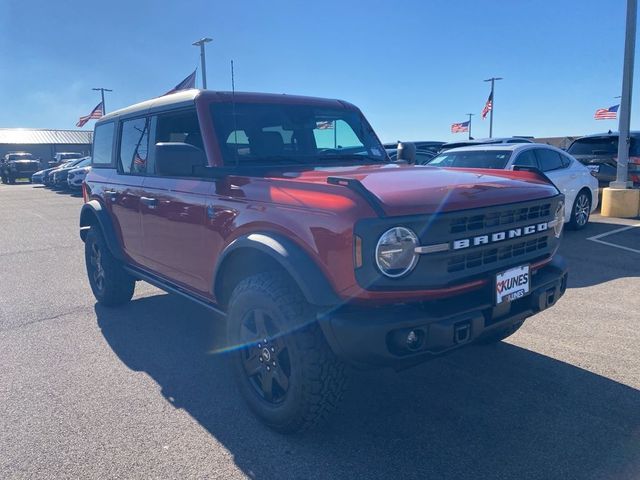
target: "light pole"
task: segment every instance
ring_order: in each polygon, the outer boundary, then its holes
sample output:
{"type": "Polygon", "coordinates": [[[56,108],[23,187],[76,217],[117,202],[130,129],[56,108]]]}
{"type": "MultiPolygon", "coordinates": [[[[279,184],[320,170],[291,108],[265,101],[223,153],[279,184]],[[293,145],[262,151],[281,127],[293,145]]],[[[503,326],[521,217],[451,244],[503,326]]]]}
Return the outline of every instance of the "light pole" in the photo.
{"type": "Polygon", "coordinates": [[[203,89],[207,89],[207,83],[205,55],[205,44],[211,42],[212,38],[205,37],[197,41],[192,44],[194,46],[200,46],[201,65],[202,81],[203,89]]]}
{"type": "Polygon", "coordinates": [[[476,114],[471,113],[467,113],[467,114],[469,117],[468,135],[468,139],[471,140],[472,138],[471,134],[471,130],[472,118],[470,118],[476,114]]]}
{"type": "Polygon", "coordinates": [[[106,115],[106,110],[104,93],[105,91],[108,92],[113,92],[113,90],[100,87],[101,88],[92,88],[92,90],[101,92],[101,99],[103,111],[103,115],[106,115]]]}
{"type": "Polygon", "coordinates": [[[492,77],[483,81],[487,82],[491,82],[491,90],[490,97],[491,101],[490,118],[490,125],[489,138],[492,138],[493,116],[495,101],[494,89],[495,85],[495,81],[498,81],[504,79],[501,77],[492,77]]]}
{"type": "Polygon", "coordinates": [[[613,188],[626,188],[630,186],[628,180],[628,165],[630,140],[629,136],[630,124],[630,111],[632,95],[635,48],[636,25],[637,15],[637,0],[627,0],[626,27],[622,90],[622,94],[620,106],[619,129],[618,152],[616,180],[609,185],[613,188]]]}

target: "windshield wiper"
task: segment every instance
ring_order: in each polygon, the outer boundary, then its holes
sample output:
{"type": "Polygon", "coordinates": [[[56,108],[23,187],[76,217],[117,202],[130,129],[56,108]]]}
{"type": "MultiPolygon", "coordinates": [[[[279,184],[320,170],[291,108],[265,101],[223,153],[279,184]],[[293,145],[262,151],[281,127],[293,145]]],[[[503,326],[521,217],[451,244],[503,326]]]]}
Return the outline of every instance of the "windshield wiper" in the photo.
{"type": "Polygon", "coordinates": [[[318,155],[317,159],[320,160],[328,159],[329,160],[360,160],[371,161],[377,163],[388,163],[384,156],[376,157],[372,155],[360,154],[346,153],[342,154],[318,155]]]}

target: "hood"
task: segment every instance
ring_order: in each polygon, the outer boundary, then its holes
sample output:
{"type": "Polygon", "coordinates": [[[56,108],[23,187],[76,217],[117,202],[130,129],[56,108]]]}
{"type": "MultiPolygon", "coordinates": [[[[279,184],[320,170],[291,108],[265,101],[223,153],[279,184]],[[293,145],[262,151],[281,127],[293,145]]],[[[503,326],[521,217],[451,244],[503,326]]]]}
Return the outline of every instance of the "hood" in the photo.
{"type": "MultiPolygon", "coordinates": [[[[441,211],[453,211],[527,201],[555,196],[559,193],[557,188],[533,172],[519,171],[467,169],[450,169],[434,167],[391,164],[369,166],[321,168],[306,171],[282,173],[281,177],[294,181],[327,184],[328,177],[343,177],[359,180],[365,188],[377,198],[386,215],[403,215],[433,213],[441,211]]],[[[347,187],[336,185],[330,185],[335,189],[346,189],[347,187]]]]}
{"type": "Polygon", "coordinates": [[[14,160],[11,160],[6,163],[21,164],[30,164],[35,163],[39,164],[39,161],[34,159],[18,159],[14,160]]]}

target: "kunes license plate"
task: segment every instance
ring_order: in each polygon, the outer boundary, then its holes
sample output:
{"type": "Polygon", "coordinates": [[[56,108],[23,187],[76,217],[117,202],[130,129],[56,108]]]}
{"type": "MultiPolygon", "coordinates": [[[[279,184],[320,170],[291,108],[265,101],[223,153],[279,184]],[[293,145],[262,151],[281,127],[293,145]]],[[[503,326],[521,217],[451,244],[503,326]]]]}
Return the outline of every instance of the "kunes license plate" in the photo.
{"type": "Polygon", "coordinates": [[[530,280],[529,265],[514,268],[500,273],[496,275],[496,304],[521,298],[528,294],[530,289],[530,280]]]}

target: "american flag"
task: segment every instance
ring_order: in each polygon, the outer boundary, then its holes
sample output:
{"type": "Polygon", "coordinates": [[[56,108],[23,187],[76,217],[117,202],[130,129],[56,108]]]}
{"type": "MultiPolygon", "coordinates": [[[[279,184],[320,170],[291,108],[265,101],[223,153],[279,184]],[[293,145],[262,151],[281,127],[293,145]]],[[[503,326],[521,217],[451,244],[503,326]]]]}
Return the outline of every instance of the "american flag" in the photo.
{"type": "Polygon", "coordinates": [[[316,122],[316,129],[323,130],[333,129],[334,127],[334,122],[332,121],[320,121],[316,122]]]}
{"type": "Polygon", "coordinates": [[[195,84],[196,74],[197,69],[179,83],[172,89],[162,96],[174,93],[178,91],[183,90],[195,88],[195,84]]]}
{"type": "Polygon", "coordinates": [[[469,130],[469,121],[464,122],[451,124],[451,133],[461,133],[468,132],[469,130]]]}
{"type": "Polygon", "coordinates": [[[89,120],[93,119],[97,119],[101,118],[104,114],[103,102],[100,102],[91,112],[89,115],[84,116],[80,117],[80,118],[76,125],[78,127],[83,127],[89,120]]]}
{"type": "Polygon", "coordinates": [[[596,110],[594,117],[597,120],[612,119],[616,119],[618,110],[620,105],[615,105],[605,109],[600,109],[596,110]]]}
{"type": "Polygon", "coordinates": [[[482,119],[485,119],[488,113],[492,110],[493,98],[493,92],[491,92],[485,105],[481,113],[482,119]]]}

